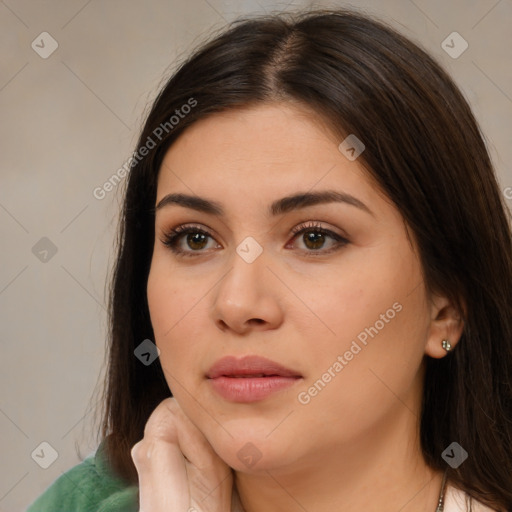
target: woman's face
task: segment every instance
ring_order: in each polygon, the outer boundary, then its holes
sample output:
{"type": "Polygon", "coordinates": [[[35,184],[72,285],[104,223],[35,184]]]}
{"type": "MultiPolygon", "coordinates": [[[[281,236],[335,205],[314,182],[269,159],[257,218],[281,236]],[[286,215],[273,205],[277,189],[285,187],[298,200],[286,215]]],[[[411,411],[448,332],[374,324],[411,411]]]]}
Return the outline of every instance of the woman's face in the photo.
{"type": "MultiPolygon", "coordinates": [[[[328,454],[341,453],[385,429],[401,418],[415,421],[422,393],[422,360],[426,352],[435,357],[443,355],[439,333],[434,331],[432,307],[426,298],[419,260],[410,244],[401,215],[366,176],[358,160],[350,160],[338,148],[340,142],[308,112],[290,104],[274,104],[213,115],[190,126],[168,150],[159,174],[156,205],[171,193],[202,198],[194,207],[166,199],[156,210],[154,250],[147,288],[150,313],[161,362],[169,387],[182,408],[227,464],[238,470],[248,472],[308,463],[328,454]],[[292,370],[293,377],[208,377],[212,365],[225,356],[258,355],[292,370]],[[164,243],[166,235],[180,226],[192,229],[174,240],[174,249],[164,243]],[[305,199],[330,191],[332,200],[305,199]]],[[[259,374],[257,365],[247,370],[259,374]]]]}

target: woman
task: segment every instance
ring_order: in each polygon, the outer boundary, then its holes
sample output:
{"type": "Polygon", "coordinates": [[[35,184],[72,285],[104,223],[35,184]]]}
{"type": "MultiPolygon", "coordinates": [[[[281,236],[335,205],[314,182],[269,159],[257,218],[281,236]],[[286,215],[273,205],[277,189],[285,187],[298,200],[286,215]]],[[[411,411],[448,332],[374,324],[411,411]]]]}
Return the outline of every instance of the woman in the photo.
{"type": "Polygon", "coordinates": [[[110,361],[102,442],[97,453],[59,479],[29,510],[252,511],[355,510],[403,511],[512,510],[511,308],[512,300],[511,235],[503,199],[484,143],[468,104],[447,74],[420,48],[380,22],[345,10],[323,11],[290,16],[286,14],[239,20],[192,55],[169,80],[153,104],[134,155],[125,198],[111,301],[110,361]]]}

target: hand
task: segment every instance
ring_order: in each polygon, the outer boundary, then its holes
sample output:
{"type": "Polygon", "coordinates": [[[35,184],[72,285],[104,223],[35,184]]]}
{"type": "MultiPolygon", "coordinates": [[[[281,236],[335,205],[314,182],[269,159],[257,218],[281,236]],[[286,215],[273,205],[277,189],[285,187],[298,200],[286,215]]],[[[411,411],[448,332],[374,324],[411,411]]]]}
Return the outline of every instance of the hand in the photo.
{"type": "Polygon", "coordinates": [[[233,478],[232,469],[220,459],[204,436],[185,414],[175,399],[171,397],[164,400],[153,411],[146,424],[143,439],[132,447],[131,454],[138,473],[139,483],[140,512],[230,512],[233,478]]]}

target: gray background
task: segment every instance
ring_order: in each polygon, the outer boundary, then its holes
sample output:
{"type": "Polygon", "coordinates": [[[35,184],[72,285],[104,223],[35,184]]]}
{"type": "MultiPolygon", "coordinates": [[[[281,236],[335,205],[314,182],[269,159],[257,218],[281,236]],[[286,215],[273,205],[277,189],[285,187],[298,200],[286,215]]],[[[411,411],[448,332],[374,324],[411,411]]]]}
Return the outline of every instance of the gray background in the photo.
{"type": "MultiPolygon", "coordinates": [[[[1,322],[0,423],[1,435],[0,512],[22,510],[54,480],[79,461],[76,446],[84,457],[97,447],[89,405],[94,405],[104,364],[106,330],[105,285],[113,259],[113,243],[122,184],[99,201],[92,193],[123,165],[132,152],[147,107],[162,80],[185,55],[212,30],[241,14],[287,8],[351,5],[344,2],[291,2],[199,0],[180,1],[60,0],[48,1],[0,0],[0,164],[0,228],[1,232],[0,301],[1,322]],[[39,34],[46,31],[59,43],[56,51],[44,60],[31,46],[33,41],[48,52],[50,39],[39,34]],[[51,461],[51,450],[38,446],[47,441],[59,454],[47,470],[39,466],[51,461]],[[46,236],[58,250],[53,255],[48,244],[46,236]]],[[[448,69],[471,103],[485,135],[509,206],[512,199],[511,143],[512,85],[511,38],[512,0],[483,0],[475,1],[377,0],[352,3],[359,9],[378,15],[424,46],[448,69]],[[455,30],[470,44],[459,58],[451,58],[440,45],[455,30]]]]}

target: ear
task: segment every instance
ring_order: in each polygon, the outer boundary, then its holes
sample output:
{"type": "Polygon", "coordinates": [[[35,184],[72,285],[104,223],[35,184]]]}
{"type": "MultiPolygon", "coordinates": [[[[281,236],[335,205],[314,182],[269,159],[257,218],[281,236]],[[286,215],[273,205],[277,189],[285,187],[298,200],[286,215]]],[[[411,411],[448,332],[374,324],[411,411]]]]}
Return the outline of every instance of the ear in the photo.
{"type": "Polygon", "coordinates": [[[430,309],[431,315],[430,326],[425,347],[425,354],[434,358],[442,358],[448,353],[442,346],[443,339],[449,341],[453,351],[461,337],[464,327],[464,323],[459,310],[455,306],[447,297],[436,295],[431,296],[431,305],[430,309]]]}

